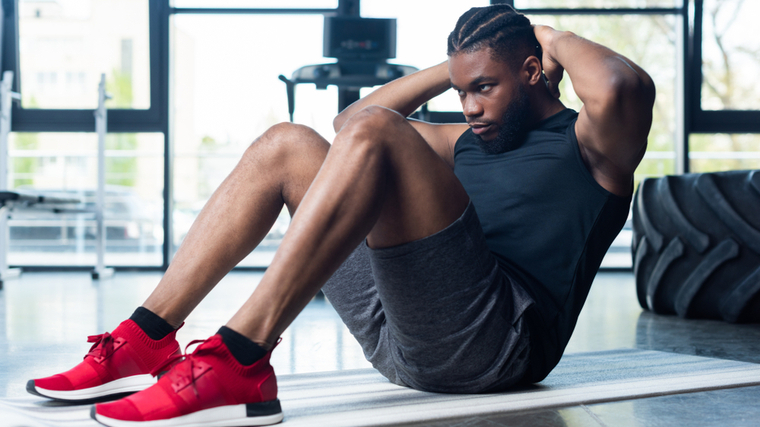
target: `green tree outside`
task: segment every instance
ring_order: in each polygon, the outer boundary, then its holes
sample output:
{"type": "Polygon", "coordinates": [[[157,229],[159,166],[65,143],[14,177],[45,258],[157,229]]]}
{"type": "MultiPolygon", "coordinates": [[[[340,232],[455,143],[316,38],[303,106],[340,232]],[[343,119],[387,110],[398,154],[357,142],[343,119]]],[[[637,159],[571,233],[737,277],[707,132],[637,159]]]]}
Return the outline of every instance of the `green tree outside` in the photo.
{"type": "MultiPolygon", "coordinates": [[[[9,183],[9,188],[16,188],[34,185],[34,175],[37,170],[38,160],[36,157],[13,157],[11,165],[11,176],[14,176],[13,181],[9,183]]],[[[39,142],[37,133],[16,133],[14,145],[17,150],[38,150],[39,142]]],[[[29,108],[36,108],[38,104],[34,96],[31,96],[25,104],[29,108]]]]}
{"type": "MultiPolygon", "coordinates": [[[[133,156],[106,158],[106,184],[134,187],[137,170],[137,158],[133,156]]],[[[107,108],[131,108],[133,101],[132,80],[130,74],[114,69],[106,84],[106,90],[112,97],[107,108]]],[[[106,137],[106,149],[132,151],[137,150],[138,146],[136,134],[123,134],[109,133],[106,137]]]]}
{"type": "MultiPolygon", "coordinates": [[[[12,157],[12,176],[15,176],[11,184],[11,188],[16,188],[29,186],[33,186],[34,182],[33,176],[37,170],[38,160],[36,157],[12,157]]],[[[38,148],[39,142],[37,133],[17,133],[15,140],[15,148],[21,150],[34,150],[38,148]]]]}
{"type": "MultiPolygon", "coordinates": [[[[747,19],[751,20],[753,3],[745,0],[707,0],[704,5],[703,16],[704,33],[702,70],[703,74],[702,95],[702,108],[706,110],[734,110],[757,109],[759,105],[760,91],[755,78],[751,78],[760,68],[760,45],[756,38],[748,37],[747,19]]],[[[690,136],[691,170],[695,172],[705,172],[750,169],[760,169],[760,134],[694,134],[690,136]]]]}

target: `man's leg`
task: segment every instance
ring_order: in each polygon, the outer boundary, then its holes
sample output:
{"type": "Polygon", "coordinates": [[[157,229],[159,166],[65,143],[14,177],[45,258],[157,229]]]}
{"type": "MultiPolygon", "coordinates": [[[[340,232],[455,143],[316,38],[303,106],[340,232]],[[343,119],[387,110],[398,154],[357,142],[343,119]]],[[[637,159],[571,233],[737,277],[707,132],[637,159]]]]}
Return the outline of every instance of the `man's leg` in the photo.
{"type": "Polygon", "coordinates": [[[194,223],[159,284],[143,305],[175,327],[179,326],[197,305],[224,276],[257,246],[269,231],[284,204],[293,215],[319,169],[331,145],[309,127],[281,123],[268,130],[250,146],[237,166],[214,193],[194,223]]]}
{"type": "Polygon", "coordinates": [[[354,116],[339,134],[294,215],[289,228],[270,266],[253,294],[220,332],[202,343],[192,354],[162,377],[156,385],[119,401],[95,406],[91,416],[105,425],[120,425],[125,421],[135,422],[154,421],[177,423],[207,423],[245,425],[277,422],[282,419],[274,373],[269,363],[270,351],[280,335],[318,290],[363,239],[373,248],[390,248],[438,233],[460,218],[470,200],[453,172],[403,117],[385,108],[371,107],[354,116]],[[235,354],[235,348],[245,348],[260,355],[258,360],[245,362],[235,354]]]}
{"type": "Polygon", "coordinates": [[[71,370],[55,376],[28,381],[27,390],[32,393],[57,399],[81,401],[140,390],[156,382],[149,373],[170,355],[180,353],[174,330],[221,278],[262,240],[285,204],[292,213],[296,210],[300,201],[317,172],[329,148],[329,144],[314,131],[302,126],[284,124],[273,127],[252,144],[234,170],[207,203],[157,288],[142,307],[110,333],[100,335],[84,361],[71,370]]]}
{"type": "MultiPolygon", "coordinates": [[[[429,390],[471,392],[505,387],[519,381],[526,367],[527,337],[519,318],[532,301],[519,284],[506,277],[489,251],[472,205],[465,212],[469,199],[452,170],[401,116],[379,106],[361,112],[340,133],[300,207],[275,258],[256,291],[227,326],[264,345],[272,343],[366,234],[376,285],[368,284],[366,271],[352,277],[363,282],[357,286],[329,287],[330,295],[341,295],[334,301],[343,318],[357,313],[375,325],[381,316],[386,329],[363,328],[353,321],[352,332],[361,335],[362,347],[375,366],[394,381],[429,390]],[[386,352],[401,350],[414,359],[397,371],[386,352]],[[359,295],[343,296],[345,291],[355,291],[371,301],[362,305],[359,295]],[[371,354],[379,348],[387,354],[371,354]]],[[[366,251],[358,250],[347,262],[366,269],[366,251]]],[[[350,269],[343,266],[339,280],[352,280],[350,269]]]]}
{"type": "Polygon", "coordinates": [[[444,229],[461,216],[470,200],[451,169],[401,115],[381,107],[370,107],[355,115],[338,135],[323,165],[304,198],[274,259],[254,293],[226,326],[269,348],[325,282],[365,237],[370,247],[377,248],[391,247],[426,237],[444,229]]]}

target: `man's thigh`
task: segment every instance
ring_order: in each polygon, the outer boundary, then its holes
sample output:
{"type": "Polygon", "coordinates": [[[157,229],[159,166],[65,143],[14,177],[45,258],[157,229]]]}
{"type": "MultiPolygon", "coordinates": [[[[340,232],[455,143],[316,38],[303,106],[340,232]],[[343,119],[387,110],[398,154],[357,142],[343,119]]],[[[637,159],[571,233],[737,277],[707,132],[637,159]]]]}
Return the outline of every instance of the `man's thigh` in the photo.
{"type": "Polygon", "coordinates": [[[361,346],[366,359],[382,374],[391,381],[397,384],[405,385],[397,379],[396,370],[392,360],[388,338],[384,309],[379,297],[372,272],[369,256],[369,249],[363,241],[324,285],[322,289],[326,297],[335,309],[351,333],[361,346]]]}
{"type": "MultiPolygon", "coordinates": [[[[336,170],[343,177],[350,177],[351,187],[363,189],[358,193],[346,192],[342,195],[338,189],[331,188],[332,194],[339,194],[344,205],[359,209],[368,208],[365,214],[373,219],[365,239],[371,248],[387,248],[414,241],[433,234],[445,228],[460,216],[469,202],[469,197],[453,171],[452,165],[447,163],[406,119],[395,111],[380,106],[370,106],[355,114],[337,135],[321,171],[336,170]]],[[[321,173],[315,182],[320,182],[321,173]]]]}
{"type": "Polygon", "coordinates": [[[369,360],[392,381],[425,390],[447,392],[476,392],[505,387],[519,381],[527,365],[527,331],[521,319],[522,312],[533,302],[525,292],[505,275],[488,249],[474,209],[470,204],[461,217],[444,230],[426,238],[395,247],[375,250],[361,246],[334,277],[325,292],[363,347],[369,360]],[[349,271],[365,271],[353,277],[345,273],[349,271]],[[341,289],[339,283],[344,283],[347,289],[341,289]]]}

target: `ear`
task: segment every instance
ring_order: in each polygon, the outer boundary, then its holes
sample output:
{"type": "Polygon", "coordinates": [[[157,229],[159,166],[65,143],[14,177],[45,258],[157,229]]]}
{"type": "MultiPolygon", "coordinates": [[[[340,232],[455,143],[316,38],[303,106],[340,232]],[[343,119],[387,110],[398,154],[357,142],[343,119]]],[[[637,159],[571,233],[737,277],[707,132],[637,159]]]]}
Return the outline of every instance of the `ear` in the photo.
{"type": "Polygon", "coordinates": [[[533,86],[543,81],[542,75],[543,73],[541,64],[539,60],[536,56],[529,56],[522,65],[520,74],[526,84],[533,86]]]}

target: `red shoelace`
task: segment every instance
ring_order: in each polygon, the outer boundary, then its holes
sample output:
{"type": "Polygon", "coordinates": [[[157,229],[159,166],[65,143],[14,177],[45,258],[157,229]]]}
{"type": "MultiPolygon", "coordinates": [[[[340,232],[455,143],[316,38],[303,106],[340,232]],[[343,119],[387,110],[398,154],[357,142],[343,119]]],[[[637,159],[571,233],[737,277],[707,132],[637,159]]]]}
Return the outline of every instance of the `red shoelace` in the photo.
{"type": "Polygon", "coordinates": [[[89,336],[87,340],[90,343],[94,343],[86,355],[85,358],[89,356],[102,358],[106,358],[113,354],[114,348],[114,339],[107,331],[106,333],[97,335],[89,336]]]}
{"type": "Polygon", "coordinates": [[[193,388],[194,393],[198,398],[198,391],[195,382],[196,377],[194,371],[196,366],[195,362],[195,358],[204,354],[209,353],[217,347],[211,346],[202,348],[198,347],[192,353],[188,353],[188,348],[193,345],[198,344],[202,344],[210,340],[208,339],[204,340],[194,340],[187,344],[184,354],[170,356],[162,363],[151,371],[151,375],[158,376],[165,372],[175,386],[185,382],[190,382],[193,388]]]}

